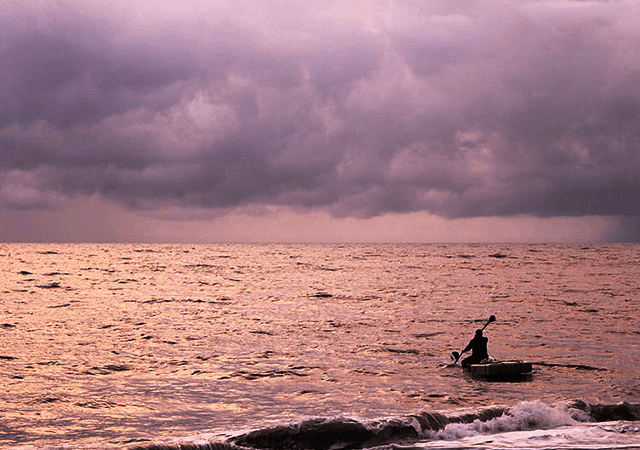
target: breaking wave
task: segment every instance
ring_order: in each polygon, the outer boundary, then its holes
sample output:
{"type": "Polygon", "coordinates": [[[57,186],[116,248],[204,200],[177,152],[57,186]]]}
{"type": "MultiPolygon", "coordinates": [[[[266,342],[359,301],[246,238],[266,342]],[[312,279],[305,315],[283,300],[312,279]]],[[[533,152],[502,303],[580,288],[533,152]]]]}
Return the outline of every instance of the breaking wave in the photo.
{"type": "Polygon", "coordinates": [[[393,444],[405,444],[425,440],[436,440],[451,441],[473,436],[515,431],[543,430],[589,422],[640,421],[640,404],[623,403],[614,405],[590,404],[580,399],[572,402],[549,405],[538,401],[522,402],[513,407],[491,407],[472,414],[447,415],[437,412],[423,412],[402,417],[365,422],[343,417],[313,418],[257,430],[231,438],[224,442],[186,443],[176,444],[153,444],[135,447],[130,450],[197,450],[201,449],[220,450],[256,449],[267,450],[322,450],[361,449],[393,444]]]}

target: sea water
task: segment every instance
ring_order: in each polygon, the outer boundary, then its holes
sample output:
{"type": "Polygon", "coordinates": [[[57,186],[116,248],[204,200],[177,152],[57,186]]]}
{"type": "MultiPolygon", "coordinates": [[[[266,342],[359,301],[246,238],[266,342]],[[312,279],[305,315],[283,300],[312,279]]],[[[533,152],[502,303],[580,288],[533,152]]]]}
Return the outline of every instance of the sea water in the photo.
{"type": "Polygon", "coordinates": [[[250,448],[315,449],[366,448],[640,448],[640,245],[190,245],[0,244],[0,381],[0,447],[21,449],[68,448],[250,448]],[[451,351],[460,351],[492,314],[498,319],[485,329],[492,358],[530,360],[534,370],[530,376],[501,382],[473,378],[450,360],[451,351]]]}

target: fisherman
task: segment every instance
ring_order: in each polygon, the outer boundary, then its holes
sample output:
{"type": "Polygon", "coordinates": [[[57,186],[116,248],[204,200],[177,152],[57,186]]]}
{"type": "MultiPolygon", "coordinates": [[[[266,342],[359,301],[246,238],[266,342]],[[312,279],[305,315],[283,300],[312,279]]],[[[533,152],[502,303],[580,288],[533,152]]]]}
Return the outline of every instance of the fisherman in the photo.
{"type": "Polygon", "coordinates": [[[463,359],[461,363],[462,367],[467,367],[472,364],[477,364],[481,362],[489,357],[487,347],[488,342],[488,338],[483,336],[482,330],[478,329],[475,333],[475,337],[471,340],[467,346],[462,352],[461,355],[468,351],[472,349],[472,355],[464,359],[463,359]]]}

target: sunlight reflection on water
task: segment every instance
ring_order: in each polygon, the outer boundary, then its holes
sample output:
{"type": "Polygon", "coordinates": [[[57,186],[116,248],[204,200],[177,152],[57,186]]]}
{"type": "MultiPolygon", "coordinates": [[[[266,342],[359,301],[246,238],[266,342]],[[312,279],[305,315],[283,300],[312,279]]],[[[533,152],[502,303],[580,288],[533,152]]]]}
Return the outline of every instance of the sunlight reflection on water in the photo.
{"type": "Polygon", "coordinates": [[[207,430],[228,431],[309,416],[341,414],[368,419],[431,409],[469,408],[494,404],[510,404],[528,398],[554,401],[583,397],[603,401],[639,400],[640,390],[635,363],[638,359],[638,307],[640,246],[470,245],[314,245],[11,245],[0,246],[2,305],[0,316],[4,345],[0,353],[5,394],[0,400],[5,438],[0,443],[114,440],[207,430]],[[489,383],[472,379],[455,368],[444,367],[452,350],[460,350],[491,313],[499,319],[487,329],[491,353],[498,358],[519,358],[547,364],[536,366],[533,379],[524,383],[489,383]]]}

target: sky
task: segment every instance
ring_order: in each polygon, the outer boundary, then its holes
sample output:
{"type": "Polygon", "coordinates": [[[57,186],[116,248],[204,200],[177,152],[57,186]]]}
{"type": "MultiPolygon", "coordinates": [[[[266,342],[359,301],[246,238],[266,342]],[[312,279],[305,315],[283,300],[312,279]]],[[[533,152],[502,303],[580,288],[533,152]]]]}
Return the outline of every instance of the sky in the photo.
{"type": "Polygon", "coordinates": [[[0,0],[0,242],[640,242],[640,4],[634,1],[358,0],[153,0],[16,0],[0,0]]]}

